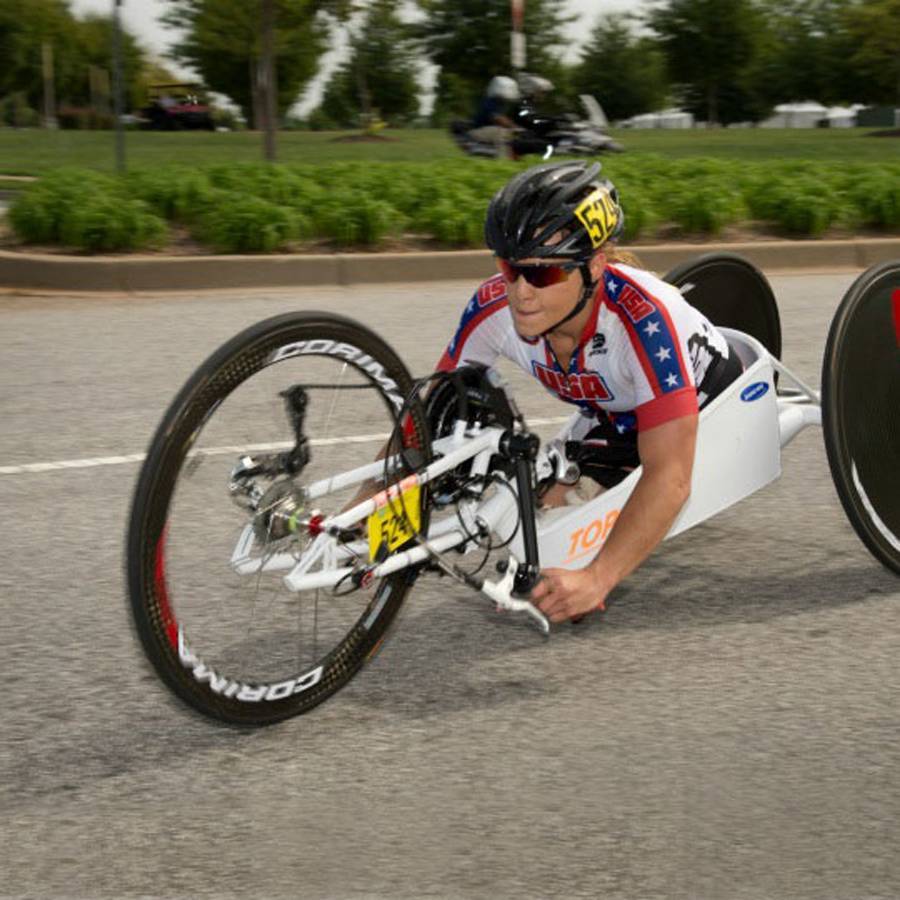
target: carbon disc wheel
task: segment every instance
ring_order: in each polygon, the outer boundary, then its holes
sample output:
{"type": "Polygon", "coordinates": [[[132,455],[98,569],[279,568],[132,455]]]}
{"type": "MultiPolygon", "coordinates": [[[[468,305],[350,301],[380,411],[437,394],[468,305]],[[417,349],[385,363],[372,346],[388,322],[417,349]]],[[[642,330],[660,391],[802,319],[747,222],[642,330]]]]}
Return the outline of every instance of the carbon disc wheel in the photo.
{"type": "Polygon", "coordinates": [[[780,359],[782,348],[781,326],[775,296],[767,280],[760,270],[744,259],[734,254],[719,253],[705,255],[678,265],[664,276],[664,280],[680,289],[687,302],[704,314],[713,324],[737,330],[758,339],[774,357],[780,359]]]}
{"type": "MultiPolygon", "coordinates": [[[[365,568],[371,559],[364,527],[333,538],[318,525],[358,501],[359,481],[343,483],[335,476],[373,463],[382,452],[399,461],[391,472],[380,466],[368,495],[399,482],[430,457],[430,444],[424,411],[417,399],[407,405],[414,384],[403,362],[379,337],[351,320],[325,313],[291,313],[260,322],[232,339],[201,366],[169,408],[152,442],[135,491],[126,550],[130,607],[141,645],[160,679],[182,700],[205,715],[238,725],[266,725],[307,711],[340,689],[377,650],[416,576],[407,569],[377,581],[294,589],[284,579],[299,566],[325,580],[337,568],[365,568]],[[291,456],[301,446],[304,460],[291,456]]],[[[427,492],[416,498],[421,531],[428,527],[427,492]]]]}
{"type": "Polygon", "coordinates": [[[900,261],[874,266],[862,274],[847,291],[832,321],[825,350],[822,379],[823,434],[831,472],[842,505],[856,533],[875,557],[887,567],[900,574],[900,261]]]}

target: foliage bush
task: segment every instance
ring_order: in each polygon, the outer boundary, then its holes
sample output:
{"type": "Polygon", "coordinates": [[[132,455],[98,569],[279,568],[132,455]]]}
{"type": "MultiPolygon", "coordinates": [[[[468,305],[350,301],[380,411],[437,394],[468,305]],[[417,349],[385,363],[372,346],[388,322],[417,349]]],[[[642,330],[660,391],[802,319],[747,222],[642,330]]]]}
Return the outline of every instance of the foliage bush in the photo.
{"type": "Polygon", "coordinates": [[[217,189],[209,195],[193,217],[192,233],[197,239],[222,253],[269,252],[283,248],[287,242],[295,238],[308,236],[310,231],[309,222],[299,213],[261,198],[217,189]]]}
{"type": "Polygon", "coordinates": [[[54,243],[91,252],[134,250],[160,243],[166,234],[166,223],[145,203],[126,194],[121,183],[107,176],[79,170],[59,170],[25,191],[10,208],[9,219],[16,234],[27,243],[54,243]]]}
{"type": "Polygon", "coordinates": [[[60,238],[64,245],[92,252],[133,250],[160,244],[167,233],[166,224],[141,201],[129,199],[111,194],[97,194],[89,197],[63,217],[60,228],[60,238]]]}
{"type": "Polygon", "coordinates": [[[799,175],[788,180],[777,181],[768,188],[765,202],[756,205],[765,214],[764,218],[780,227],[789,236],[818,236],[825,232],[831,224],[840,218],[841,205],[835,193],[824,180],[804,175],[799,175]]]}
{"type": "Polygon", "coordinates": [[[861,223],[866,226],[885,229],[900,230],[900,166],[887,171],[866,173],[852,184],[848,192],[860,214],[861,223]]]}
{"type": "Polygon", "coordinates": [[[190,222],[204,207],[207,202],[212,199],[214,189],[209,179],[204,173],[191,169],[172,168],[156,170],[139,170],[129,173],[125,178],[125,189],[128,194],[147,203],[156,213],[166,219],[182,222],[190,222]]]}
{"type": "Polygon", "coordinates": [[[318,235],[331,240],[337,247],[360,246],[375,246],[387,236],[400,234],[405,223],[405,217],[389,203],[350,191],[339,191],[328,195],[317,208],[314,221],[318,235]]]}
{"type": "Polygon", "coordinates": [[[0,98],[0,125],[10,126],[16,128],[30,128],[37,127],[41,121],[41,116],[37,111],[29,106],[26,93],[19,91],[0,98]]]}
{"type": "MultiPolygon", "coordinates": [[[[197,239],[221,252],[273,251],[301,238],[328,241],[334,248],[376,247],[386,239],[409,234],[450,247],[483,246],[483,218],[492,193],[534,161],[504,162],[461,159],[447,162],[385,163],[342,162],[319,165],[220,164],[196,170],[178,166],[133,172],[121,178],[80,170],[59,170],[23,193],[10,212],[11,225],[22,240],[33,243],[63,243],[85,249],[130,249],[153,243],[163,232],[163,220],[185,224],[197,239]]],[[[900,165],[891,163],[841,165],[800,160],[759,163],[718,159],[670,160],[660,155],[638,154],[604,160],[604,171],[617,185],[626,216],[623,242],[654,238],[660,228],[676,226],[685,233],[716,235],[729,225],[748,222],[792,236],[818,237],[833,226],[900,231],[900,165]]]]}
{"type": "Polygon", "coordinates": [[[718,235],[726,225],[735,223],[741,219],[745,212],[745,208],[740,190],[726,181],[709,176],[679,183],[679,188],[668,195],[665,209],[666,217],[676,224],[685,232],[714,235],[718,235]]]}
{"type": "Polygon", "coordinates": [[[620,200],[624,214],[625,225],[620,241],[625,244],[645,235],[652,235],[660,220],[660,215],[654,202],[647,193],[638,189],[630,189],[626,186],[618,186],[620,191],[620,200]]]}

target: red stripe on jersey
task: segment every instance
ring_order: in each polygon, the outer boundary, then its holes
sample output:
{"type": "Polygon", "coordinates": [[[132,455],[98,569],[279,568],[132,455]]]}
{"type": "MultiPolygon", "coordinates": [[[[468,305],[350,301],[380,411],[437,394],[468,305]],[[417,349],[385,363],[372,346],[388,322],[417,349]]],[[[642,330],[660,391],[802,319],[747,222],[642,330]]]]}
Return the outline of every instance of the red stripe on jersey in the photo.
{"type": "Polygon", "coordinates": [[[679,418],[698,414],[698,406],[696,390],[693,386],[689,385],[680,389],[653,399],[637,407],[635,411],[637,418],[637,427],[640,432],[679,418]]]}
{"type": "Polygon", "coordinates": [[[498,274],[488,279],[480,285],[475,295],[478,306],[482,308],[504,297],[506,293],[506,285],[502,275],[498,274]]]}
{"type": "Polygon", "coordinates": [[[453,371],[456,367],[454,362],[448,351],[445,350],[436,367],[436,371],[445,371],[443,372],[453,371]]]}
{"type": "Polygon", "coordinates": [[[468,322],[457,340],[456,351],[452,356],[446,350],[437,367],[445,371],[455,368],[459,363],[465,343],[474,330],[483,322],[492,315],[508,306],[508,301],[498,301],[489,306],[482,309],[468,322]],[[446,357],[451,363],[449,368],[442,368],[446,357]]]}

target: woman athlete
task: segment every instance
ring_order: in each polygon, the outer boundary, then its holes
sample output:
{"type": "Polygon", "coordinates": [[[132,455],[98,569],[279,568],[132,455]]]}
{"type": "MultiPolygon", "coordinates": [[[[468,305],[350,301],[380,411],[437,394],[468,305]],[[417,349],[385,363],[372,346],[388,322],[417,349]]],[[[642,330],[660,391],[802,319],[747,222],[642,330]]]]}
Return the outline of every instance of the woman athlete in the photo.
{"type": "MultiPolygon", "coordinates": [[[[492,198],[485,223],[486,243],[495,255],[499,274],[481,284],[466,307],[459,326],[438,365],[445,372],[470,363],[493,365],[499,355],[524,368],[560,399],[579,408],[559,437],[567,456],[598,484],[609,488],[640,464],[641,477],[597,557],[581,570],[546,568],[530,599],[554,623],[605,609],[607,595],[650,554],[668,531],[690,493],[699,410],[741,373],[741,365],[724,336],[671,285],[625,261],[635,262],[615,249],[625,221],[614,185],[599,176],[600,164],[568,162],[539,165],[516,176],[492,198]]],[[[565,486],[558,485],[544,501],[559,505],[565,486]]]]}

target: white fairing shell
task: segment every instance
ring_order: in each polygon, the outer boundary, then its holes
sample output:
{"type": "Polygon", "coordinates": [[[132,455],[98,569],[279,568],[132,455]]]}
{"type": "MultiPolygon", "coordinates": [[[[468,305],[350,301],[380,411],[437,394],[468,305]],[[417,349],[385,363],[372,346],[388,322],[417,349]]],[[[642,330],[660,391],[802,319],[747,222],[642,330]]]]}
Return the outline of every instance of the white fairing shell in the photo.
{"type": "MultiPolygon", "coordinates": [[[[773,368],[769,355],[759,342],[739,332],[722,329],[739,353],[746,367],[744,373],[700,413],[690,497],[676,519],[667,537],[680,533],[758,490],[780,476],[782,439],[773,368]]],[[[541,567],[583,568],[596,556],[640,476],[640,467],[619,484],[579,507],[548,510],[538,516],[538,539],[541,567]]],[[[496,527],[499,535],[506,537],[515,526],[515,511],[496,527]]],[[[510,549],[520,559],[525,558],[521,535],[517,534],[510,549]]]]}

